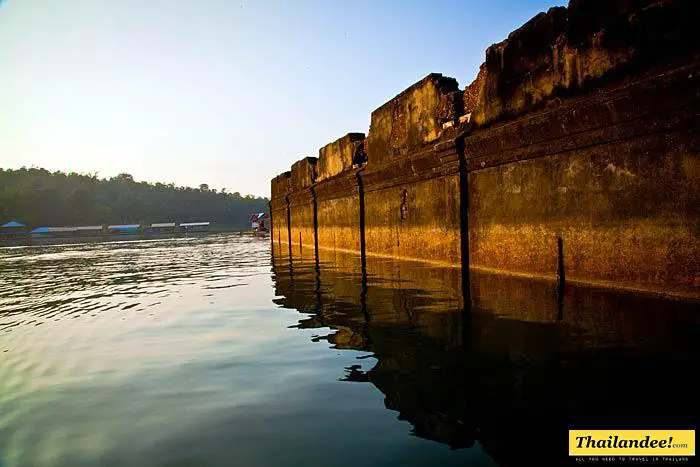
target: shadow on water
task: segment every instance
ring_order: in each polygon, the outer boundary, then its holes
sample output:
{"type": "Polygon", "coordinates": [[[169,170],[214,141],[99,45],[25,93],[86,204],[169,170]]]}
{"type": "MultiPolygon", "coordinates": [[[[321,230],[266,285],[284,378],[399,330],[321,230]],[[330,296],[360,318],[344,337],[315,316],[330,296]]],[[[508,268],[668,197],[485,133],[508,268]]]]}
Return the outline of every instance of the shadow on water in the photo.
{"type": "Polygon", "coordinates": [[[283,250],[273,251],[273,273],[278,305],[303,312],[296,328],[330,328],[326,335],[317,335],[312,339],[328,341],[334,348],[370,351],[377,360],[375,367],[363,371],[360,365],[347,366],[344,381],[374,384],[385,396],[385,408],[399,413],[397,418],[410,422],[413,435],[457,448],[473,448],[476,442],[501,465],[523,465],[529,462],[568,461],[568,428],[625,429],[668,429],[695,428],[698,405],[694,371],[697,367],[700,320],[696,304],[568,285],[561,297],[553,283],[477,272],[471,272],[471,312],[463,312],[460,269],[373,258],[364,268],[360,256],[320,250],[318,259],[283,250]]]}

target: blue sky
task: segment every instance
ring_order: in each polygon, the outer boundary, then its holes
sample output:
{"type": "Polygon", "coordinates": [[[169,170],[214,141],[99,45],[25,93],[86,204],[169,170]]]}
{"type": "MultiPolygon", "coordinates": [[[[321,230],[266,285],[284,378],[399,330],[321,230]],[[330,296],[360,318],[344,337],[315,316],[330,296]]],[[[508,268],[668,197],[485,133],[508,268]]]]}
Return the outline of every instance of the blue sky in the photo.
{"type": "Polygon", "coordinates": [[[475,77],[487,46],[500,40],[540,11],[565,2],[548,0],[369,1],[85,0],[0,0],[0,168],[39,166],[52,170],[88,172],[107,177],[126,171],[139,180],[194,186],[207,182],[211,187],[268,196],[270,179],[303,156],[316,156],[319,148],[350,131],[368,132],[370,112],[432,71],[455,77],[462,88],[475,77]]]}

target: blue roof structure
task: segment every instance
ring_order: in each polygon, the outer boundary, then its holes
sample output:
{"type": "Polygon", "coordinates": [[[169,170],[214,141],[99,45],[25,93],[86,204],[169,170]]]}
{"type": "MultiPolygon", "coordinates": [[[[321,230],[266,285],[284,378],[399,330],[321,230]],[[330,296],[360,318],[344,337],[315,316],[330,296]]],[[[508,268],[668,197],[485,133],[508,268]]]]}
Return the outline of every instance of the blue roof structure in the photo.
{"type": "Polygon", "coordinates": [[[107,226],[107,230],[112,233],[127,232],[140,232],[140,224],[123,224],[121,225],[111,225],[107,226]]]}
{"type": "Polygon", "coordinates": [[[31,231],[30,233],[47,233],[50,231],[49,228],[50,227],[40,227],[31,231]]]}
{"type": "Polygon", "coordinates": [[[11,221],[1,226],[0,227],[1,228],[9,228],[26,227],[25,225],[15,221],[11,221]]]}

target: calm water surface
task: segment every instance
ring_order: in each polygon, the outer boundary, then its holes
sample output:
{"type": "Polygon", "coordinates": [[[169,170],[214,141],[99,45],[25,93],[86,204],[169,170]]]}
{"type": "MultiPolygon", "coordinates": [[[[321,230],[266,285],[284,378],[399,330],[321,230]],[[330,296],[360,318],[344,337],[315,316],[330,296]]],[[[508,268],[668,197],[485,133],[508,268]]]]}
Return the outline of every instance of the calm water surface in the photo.
{"type": "Polygon", "coordinates": [[[694,427],[697,408],[692,368],[697,369],[698,320],[696,306],[587,290],[568,289],[562,310],[549,284],[473,273],[472,312],[463,314],[459,270],[375,259],[364,268],[356,256],[324,253],[318,260],[305,251],[278,249],[272,256],[269,239],[231,235],[212,235],[195,238],[0,249],[0,466],[5,467],[44,466],[123,466],[520,465],[528,459],[566,458],[566,426],[681,428],[694,427]],[[536,445],[539,434],[553,441],[549,446],[536,445]]]}

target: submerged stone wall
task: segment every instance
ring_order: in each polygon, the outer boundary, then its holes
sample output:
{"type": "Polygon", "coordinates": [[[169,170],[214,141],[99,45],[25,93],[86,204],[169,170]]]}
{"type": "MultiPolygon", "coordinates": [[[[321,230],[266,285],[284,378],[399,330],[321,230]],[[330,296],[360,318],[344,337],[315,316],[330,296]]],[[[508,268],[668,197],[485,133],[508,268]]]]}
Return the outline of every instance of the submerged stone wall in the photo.
{"type": "Polygon", "coordinates": [[[553,279],[557,276],[584,283],[700,298],[700,134],[700,42],[693,29],[694,0],[571,0],[568,8],[556,7],[533,18],[502,42],[490,47],[476,79],[462,92],[454,79],[432,73],[373,112],[368,136],[353,132],[320,149],[318,162],[310,157],[294,164],[291,172],[272,179],[272,242],[322,249],[358,251],[369,263],[373,255],[425,260],[492,271],[553,279]]]}

